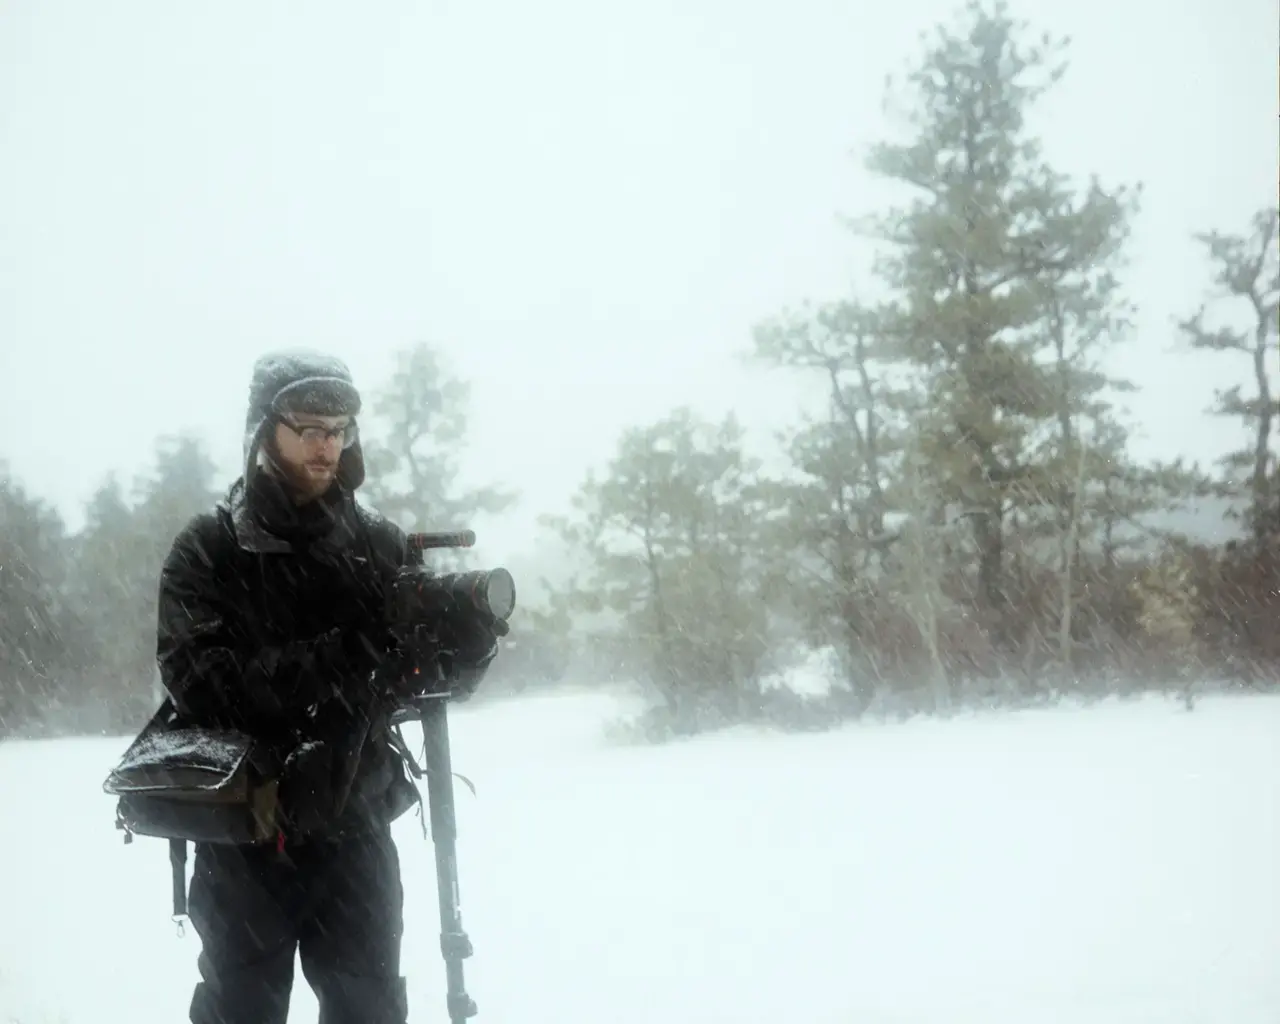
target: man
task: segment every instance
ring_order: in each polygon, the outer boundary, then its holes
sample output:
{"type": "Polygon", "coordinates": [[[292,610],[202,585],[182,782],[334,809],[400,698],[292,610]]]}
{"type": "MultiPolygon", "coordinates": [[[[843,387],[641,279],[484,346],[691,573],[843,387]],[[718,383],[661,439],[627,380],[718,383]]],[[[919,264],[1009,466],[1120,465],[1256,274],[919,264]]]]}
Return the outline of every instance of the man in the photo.
{"type": "MultiPolygon", "coordinates": [[[[190,1014],[192,1024],[286,1024],[295,954],[320,1003],[320,1024],[405,1024],[408,1007],[400,967],[402,896],[399,862],[389,825],[419,798],[391,741],[390,715],[403,680],[384,610],[386,588],[408,558],[405,533],[354,500],[365,473],[356,419],[362,403],[345,363],[317,353],[292,352],[266,355],[254,365],[245,435],[243,473],[214,510],[194,517],[174,540],[162,572],[159,592],[158,657],[163,683],[184,725],[238,729],[267,748],[280,766],[279,802],[284,823],[274,842],[257,845],[197,844],[188,909],[203,946],[190,1014]]],[[[496,630],[482,622],[441,622],[440,665],[446,681],[470,693],[496,653],[496,630]]]]}

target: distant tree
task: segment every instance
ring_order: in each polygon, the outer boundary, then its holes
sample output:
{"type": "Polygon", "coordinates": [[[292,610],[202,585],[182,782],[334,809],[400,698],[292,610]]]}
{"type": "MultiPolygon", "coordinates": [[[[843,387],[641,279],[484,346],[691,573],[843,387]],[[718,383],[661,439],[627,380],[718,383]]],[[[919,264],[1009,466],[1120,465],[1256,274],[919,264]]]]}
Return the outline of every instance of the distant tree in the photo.
{"type": "Polygon", "coordinates": [[[82,619],[89,625],[95,639],[95,654],[84,674],[82,702],[98,709],[105,719],[100,728],[126,730],[141,722],[160,701],[155,660],[157,602],[160,568],[175,537],[193,515],[211,509],[219,494],[215,482],[217,470],[202,441],[188,434],[158,439],[152,466],[134,482],[134,502],[130,504],[118,479],[109,476],[87,506],[85,525],[74,544],[76,559],[68,590],[82,619]]]}
{"type": "MultiPolygon", "coordinates": [[[[479,515],[498,515],[511,509],[518,499],[517,492],[495,485],[459,490],[457,482],[466,445],[469,384],[449,373],[435,349],[421,343],[397,354],[396,368],[387,384],[376,391],[367,416],[362,419],[362,438],[368,474],[366,491],[372,504],[407,531],[444,530],[466,527],[479,515]]],[[[465,557],[436,556],[437,563],[462,562],[465,557]]]]}
{"type": "Polygon", "coordinates": [[[1218,391],[1212,413],[1238,418],[1249,433],[1249,443],[1223,457],[1218,492],[1236,500],[1229,514],[1243,518],[1249,538],[1241,544],[1231,540],[1220,550],[1197,552],[1193,585],[1186,592],[1196,600],[1196,636],[1220,673],[1258,688],[1280,686],[1280,648],[1275,627],[1280,610],[1280,473],[1276,448],[1276,427],[1280,404],[1275,376],[1280,366],[1280,212],[1272,205],[1256,212],[1246,233],[1211,231],[1194,236],[1208,254],[1214,276],[1210,294],[1195,313],[1179,321],[1180,335],[1190,347],[1207,351],[1234,352],[1248,359],[1253,387],[1239,385],[1218,391]],[[1239,310],[1242,315],[1221,326],[1210,325],[1210,306],[1239,310]]]}
{"type": "Polygon", "coordinates": [[[1230,234],[1218,231],[1199,233],[1194,237],[1206,249],[1213,266],[1213,302],[1231,302],[1247,309],[1248,327],[1211,327],[1207,324],[1208,302],[1179,323],[1180,333],[1190,347],[1211,351],[1240,353],[1250,360],[1253,379],[1253,393],[1245,395],[1240,384],[1218,392],[1213,412],[1219,415],[1240,418],[1252,433],[1251,444],[1224,457],[1228,493],[1240,493],[1242,484],[1250,499],[1248,517],[1255,539],[1260,540],[1274,520],[1280,533],[1280,519],[1277,515],[1280,494],[1275,494],[1277,478],[1274,427],[1280,415],[1280,396],[1272,379],[1280,369],[1280,210],[1273,206],[1255,213],[1248,233],[1230,234]]]}
{"type": "Polygon", "coordinates": [[[762,574],[759,531],[767,511],[759,487],[759,465],[744,453],[741,427],[732,416],[717,425],[701,421],[685,408],[656,423],[627,431],[603,475],[589,474],[573,502],[574,513],[559,523],[563,539],[585,553],[589,567],[579,585],[577,611],[606,613],[663,699],[668,726],[680,730],[749,715],[759,696],[759,681],[768,655],[768,611],[760,599],[762,574]]]}
{"type": "Polygon", "coordinates": [[[0,463],[0,736],[43,732],[56,727],[68,696],[70,677],[83,653],[83,628],[62,598],[66,566],[65,529],[60,517],[43,502],[30,496],[10,474],[8,468],[0,463]]]}
{"type": "Polygon", "coordinates": [[[155,622],[150,620],[150,595],[158,586],[158,577],[152,575],[157,550],[164,538],[148,533],[141,519],[126,500],[124,489],[114,474],[102,484],[86,506],[84,527],[74,541],[76,560],[68,592],[94,637],[94,657],[84,668],[82,702],[99,706],[108,722],[135,718],[143,705],[156,696],[152,691],[155,643],[155,622]]]}
{"type": "Polygon", "coordinates": [[[774,558],[775,598],[790,605],[809,642],[835,647],[855,688],[863,688],[877,579],[883,575],[885,550],[892,536],[885,519],[893,510],[891,482],[900,465],[907,400],[900,386],[891,384],[886,373],[892,357],[876,312],[851,301],[840,301],[764,320],[753,330],[753,359],[778,370],[812,374],[825,382],[828,403],[786,440],[793,472],[787,478],[769,483],[767,493],[779,511],[767,535],[774,558]]]}
{"type": "MultiPolygon", "coordinates": [[[[136,513],[140,516],[145,530],[154,536],[165,554],[173,538],[186,524],[193,515],[210,509],[219,496],[220,490],[217,484],[218,469],[202,439],[189,433],[160,437],[156,443],[153,466],[134,483],[136,513]]],[[[156,581],[164,555],[155,563],[156,581]]]]}

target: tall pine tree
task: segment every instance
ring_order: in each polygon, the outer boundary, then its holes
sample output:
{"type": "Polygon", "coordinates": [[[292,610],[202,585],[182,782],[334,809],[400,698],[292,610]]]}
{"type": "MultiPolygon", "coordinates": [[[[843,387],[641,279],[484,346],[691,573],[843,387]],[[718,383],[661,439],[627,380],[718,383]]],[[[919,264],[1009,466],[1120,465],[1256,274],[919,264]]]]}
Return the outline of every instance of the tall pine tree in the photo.
{"type": "Polygon", "coordinates": [[[921,455],[947,503],[969,523],[975,568],[972,590],[975,608],[996,654],[1011,655],[1019,640],[1017,587],[1009,558],[1014,513],[1031,518],[1048,505],[1064,530],[1074,504],[1067,500],[1078,461],[1076,420],[1099,411],[1100,393],[1109,382],[1077,356],[1089,342],[1117,326],[1113,264],[1126,236],[1134,196],[1122,188],[1109,192],[1095,181],[1080,193],[1047,163],[1026,124],[1029,110],[1064,74],[1063,45],[1047,36],[1034,40],[1003,4],[971,1],[958,25],[940,27],[907,81],[907,138],[874,146],[867,162],[872,171],[904,186],[915,197],[857,226],[887,245],[877,269],[896,294],[879,330],[913,373],[928,401],[913,422],[921,455]],[[1041,450],[1056,423],[1051,459],[1041,450]]]}

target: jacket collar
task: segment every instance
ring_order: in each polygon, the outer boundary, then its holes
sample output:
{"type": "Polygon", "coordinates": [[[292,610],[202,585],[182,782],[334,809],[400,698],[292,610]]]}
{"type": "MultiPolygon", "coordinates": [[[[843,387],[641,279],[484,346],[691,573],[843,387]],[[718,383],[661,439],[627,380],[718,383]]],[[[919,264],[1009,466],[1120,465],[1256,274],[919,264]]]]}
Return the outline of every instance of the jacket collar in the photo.
{"type": "MultiPolygon", "coordinates": [[[[293,542],[270,531],[258,521],[249,508],[245,479],[241,477],[235,481],[220,503],[229,516],[240,548],[251,553],[294,553],[299,550],[293,542]]],[[[341,500],[337,507],[332,528],[312,541],[309,547],[332,552],[341,551],[350,547],[356,536],[355,526],[357,518],[354,496],[344,488],[341,500]]]]}

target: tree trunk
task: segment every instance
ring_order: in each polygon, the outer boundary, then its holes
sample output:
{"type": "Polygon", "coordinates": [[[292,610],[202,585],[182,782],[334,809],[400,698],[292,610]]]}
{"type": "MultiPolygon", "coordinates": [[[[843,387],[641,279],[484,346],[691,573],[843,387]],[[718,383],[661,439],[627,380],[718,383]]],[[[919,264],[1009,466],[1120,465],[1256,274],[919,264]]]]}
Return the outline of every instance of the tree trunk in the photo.
{"type": "Polygon", "coordinates": [[[1255,330],[1254,367],[1258,390],[1258,419],[1252,479],[1253,523],[1254,535],[1260,545],[1266,539],[1270,501],[1270,439],[1276,403],[1271,393],[1266,364],[1269,334],[1272,326],[1269,314],[1255,295],[1254,304],[1258,319],[1255,330]]]}
{"type": "Polygon", "coordinates": [[[1072,670],[1072,623],[1074,607],[1074,572],[1079,553],[1079,529],[1083,494],[1085,489],[1088,446],[1082,436],[1081,441],[1075,483],[1075,490],[1071,507],[1069,527],[1063,538],[1061,577],[1062,585],[1058,645],[1064,671],[1069,676],[1072,670]]]}

